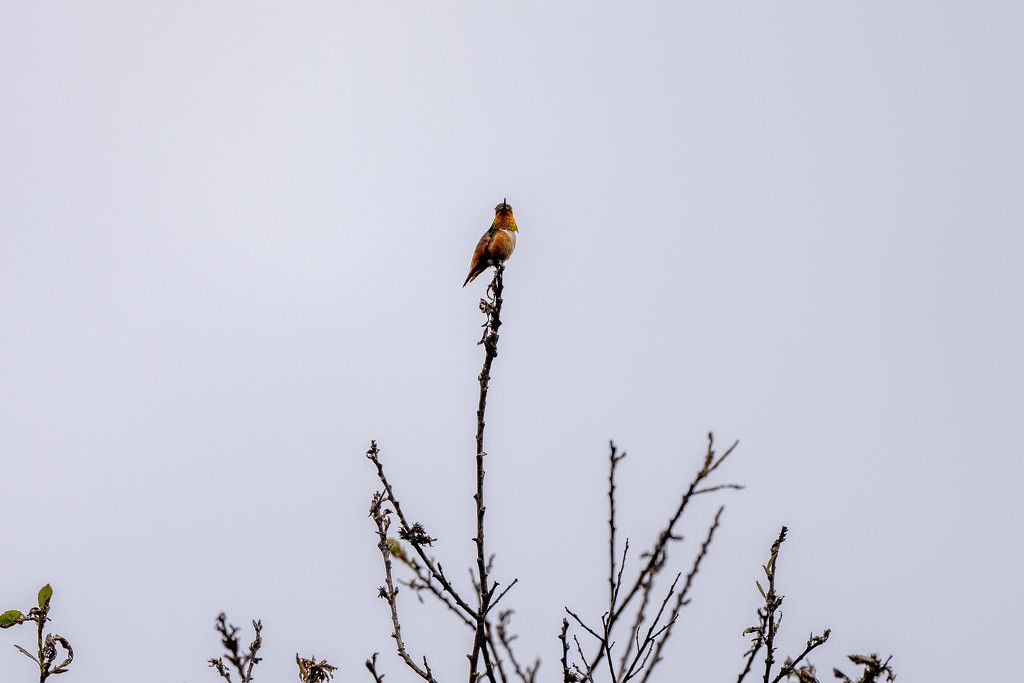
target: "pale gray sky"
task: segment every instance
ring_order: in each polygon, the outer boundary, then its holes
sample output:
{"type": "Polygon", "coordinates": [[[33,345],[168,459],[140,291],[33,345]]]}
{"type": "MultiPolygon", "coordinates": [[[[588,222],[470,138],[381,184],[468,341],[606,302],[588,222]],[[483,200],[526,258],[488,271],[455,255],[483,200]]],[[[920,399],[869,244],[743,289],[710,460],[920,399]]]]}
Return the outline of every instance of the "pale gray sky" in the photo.
{"type": "MultiPolygon", "coordinates": [[[[521,236],[506,276],[505,324],[493,376],[489,421],[489,536],[500,580],[521,579],[508,604],[516,608],[521,656],[541,655],[543,678],[556,677],[562,605],[599,616],[604,595],[606,446],[610,437],[630,453],[621,477],[622,534],[644,547],[699,460],[707,430],[742,443],[723,476],[749,488],[726,497],[725,520],[662,673],[702,680],[733,680],[759,598],[754,582],[781,523],[792,529],[780,563],[780,591],[787,595],[781,654],[798,652],[810,631],[833,628],[832,642],[813,659],[825,672],[850,652],[891,652],[901,679],[929,681],[1004,680],[1019,664],[1022,421],[1021,194],[1024,178],[1022,5],[1012,2],[811,2],[531,3],[7,2],[0,10],[0,257],[1,609],[28,607],[43,582],[55,586],[53,629],[75,645],[74,681],[216,681],[204,660],[219,653],[212,620],[223,609],[236,624],[263,618],[265,646],[258,680],[295,680],[294,652],[329,658],[344,680],[368,680],[361,663],[377,650],[390,683],[413,679],[394,657],[367,503],[376,483],[362,453],[376,437],[409,511],[441,540],[435,550],[454,576],[471,563],[472,461],[482,279],[461,290],[474,244],[503,196],[514,206],[521,236]]],[[[406,602],[407,644],[449,679],[462,679],[468,639],[446,612],[406,602]]],[[[0,632],[0,676],[26,678],[32,666],[11,644],[32,644],[26,627],[0,632]]],[[[698,539],[715,506],[707,500],[683,532],[698,539]]],[[[675,554],[688,567],[690,544],[675,554]]]]}

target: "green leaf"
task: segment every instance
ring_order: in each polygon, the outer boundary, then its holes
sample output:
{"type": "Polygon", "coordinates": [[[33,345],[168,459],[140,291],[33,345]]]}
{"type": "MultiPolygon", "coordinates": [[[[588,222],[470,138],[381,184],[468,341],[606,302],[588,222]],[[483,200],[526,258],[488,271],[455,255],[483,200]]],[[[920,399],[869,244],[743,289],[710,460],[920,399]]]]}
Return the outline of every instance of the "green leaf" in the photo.
{"type": "Polygon", "coordinates": [[[6,628],[15,624],[22,614],[19,610],[10,610],[0,614],[0,628],[6,628]]]}
{"type": "Polygon", "coordinates": [[[759,582],[755,581],[755,582],[760,593],[762,597],[762,598],[766,598],[765,592],[764,591],[759,582]]]}
{"type": "Polygon", "coordinates": [[[38,594],[38,604],[41,609],[45,609],[52,595],[53,591],[50,585],[48,584],[41,588],[38,594]]]}

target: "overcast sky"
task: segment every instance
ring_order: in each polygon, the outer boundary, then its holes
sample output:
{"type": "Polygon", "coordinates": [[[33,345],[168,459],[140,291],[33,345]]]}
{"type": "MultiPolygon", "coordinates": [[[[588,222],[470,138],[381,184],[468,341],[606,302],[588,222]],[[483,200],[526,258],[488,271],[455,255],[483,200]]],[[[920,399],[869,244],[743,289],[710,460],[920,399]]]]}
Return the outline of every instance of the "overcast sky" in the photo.
{"type": "MultiPolygon", "coordinates": [[[[759,599],[754,583],[781,524],[792,529],[778,568],[785,615],[780,655],[797,654],[810,632],[832,628],[832,641],[812,659],[824,675],[850,652],[892,653],[899,678],[911,681],[1007,680],[1019,667],[1023,399],[1022,247],[1024,10],[1019,2],[874,1],[732,2],[11,2],[0,6],[0,484],[2,488],[0,609],[29,608],[43,583],[54,585],[52,630],[69,638],[77,655],[67,682],[217,681],[205,660],[220,653],[212,622],[222,610],[238,625],[263,618],[265,645],[256,680],[295,680],[295,651],[340,665],[339,680],[370,680],[361,664],[376,650],[389,683],[414,680],[395,657],[368,503],[377,483],[363,453],[376,438],[408,512],[440,540],[433,550],[465,585],[473,555],[472,487],[481,297],[488,277],[461,289],[473,247],[503,197],[513,206],[521,234],[508,269],[500,354],[493,367],[488,426],[488,535],[499,581],[521,580],[509,597],[522,658],[541,656],[543,680],[557,680],[562,607],[599,619],[604,598],[606,442],[628,450],[620,484],[621,534],[646,547],[699,462],[710,429],[722,445],[741,440],[721,477],[748,487],[696,506],[673,556],[684,571],[719,501],[726,504],[723,523],[663,666],[664,680],[735,680],[759,599]]],[[[448,680],[462,680],[471,636],[446,612],[402,594],[408,647],[448,680]]],[[[0,632],[0,678],[28,680],[33,667],[12,645],[32,646],[34,634],[25,626],[0,632]]]]}

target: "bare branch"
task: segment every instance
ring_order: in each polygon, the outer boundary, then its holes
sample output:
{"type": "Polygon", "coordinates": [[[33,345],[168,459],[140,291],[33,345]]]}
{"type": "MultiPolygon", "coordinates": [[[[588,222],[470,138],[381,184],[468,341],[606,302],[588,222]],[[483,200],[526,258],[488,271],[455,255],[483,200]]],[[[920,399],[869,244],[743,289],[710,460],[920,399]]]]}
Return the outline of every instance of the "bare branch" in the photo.
{"type": "Polygon", "coordinates": [[[713,435],[709,433],[708,438],[708,446],[703,466],[692,481],[683,495],[675,511],[663,529],[649,555],[648,563],[642,570],[636,581],[619,605],[616,611],[611,614],[613,623],[621,614],[632,599],[641,588],[648,575],[654,573],[668,543],[675,538],[673,534],[675,526],[701,482],[705,480],[733,451],[738,444],[737,440],[725,453],[716,459],[713,447],[713,435]]]}
{"type": "MultiPolygon", "coordinates": [[[[633,644],[640,648],[639,633],[646,616],[646,610],[650,602],[651,594],[655,572],[650,572],[647,576],[642,587],[641,596],[630,631],[631,637],[626,640],[626,647],[622,654],[619,665],[618,678],[623,677],[627,669],[627,664],[633,651],[633,644]]],[[[663,566],[666,557],[663,555],[659,563],[657,571],[663,566]]]]}
{"type": "Polygon", "coordinates": [[[669,601],[675,593],[675,588],[682,574],[677,574],[669,590],[665,596],[655,617],[648,629],[643,642],[637,644],[637,650],[632,662],[621,679],[624,682],[633,678],[646,663],[648,657],[644,654],[655,644],[655,639],[671,626],[671,622],[667,625],[656,631],[659,623],[669,601]]]}
{"type": "Polygon", "coordinates": [[[764,634],[767,629],[767,620],[768,616],[766,610],[758,609],[759,625],[748,628],[744,630],[744,635],[749,634],[753,634],[751,648],[745,653],[747,657],[744,668],[738,676],[737,683],[741,683],[745,677],[751,670],[753,662],[760,649],[764,644],[764,634]]]}
{"type": "Polygon", "coordinates": [[[692,495],[699,495],[727,489],[736,490],[741,490],[746,489],[744,485],[732,483],[728,483],[726,484],[718,485],[695,490],[692,495]]]}
{"type": "Polygon", "coordinates": [[[479,658],[481,653],[487,666],[486,674],[490,683],[496,683],[490,666],[486,633],[490,599],[493,593],[488,584],[488,565],[486,561],[484,527],[486,507],[484,500],[484,481],[485,477],[484,460],[484,435],[487,392],[489,387],[491,365],[497,356],[498,330],[501,324],[500,316],[502,300],[504,264],[499,262],[494,265],[494,277],[487,291],[488,298],[480,300],[480,307],[487,317],[479,344],[484,345],[485,357],[479,378],[480,388],[477,413],[476,452],[476,491],[474,495],[477,527],[475,541],[477,552],[478,606],[475,616],[476,632],[470,662],[469,683],[477,683],[479,658]]]}
{"type": "Polygon", "coordinates": [[[683,587],[677,595],[676,603],[672,611],[669,622],[667,627],[655,646],[653,652],[653,658],[650,665],[646,670],[640,683],[646,683],[655,666],[662,660],[662,651],[671,633],[671,628],[674,624],[681,610],[689,601],[688,596],[691,586],[712,541],[720,522],[720,518],[724,510],[724,506],[719,508],[712,524],[696,558],[690,572],[687,576],[683,587]]]}
{"type": "Polygon", "coordinates": [[[597,640],[601,640],[602,636],[592,629],[585,624],[577,614],[566,608],[566,612],[585,630],[597,640]]]}
{"type": "MultiPolygon", "coordinates": [[[[495,608],[500,601],[518,582],[518,578],[516,578],[499,594],[497,598],[490,603],[489,610],[495,608]]],[[[496,582],[492,588],[492,592],[498,585],[496,582]]]]}
{"type": "Polygon", "coordinates": [[[376,683],[383,683],[384,675],[380,674],[376,671],[376,664],[378,653],[375,652],[370,659],[366,659],[365,666],[371,674],[375,682],[376,683]]]}
{"type": "MultiPolygon", "coordinates": [[[[615,486],[615,474],[618,463],[626,457],[626,453],[618,454],[614,442],[609,441],[610,450],[609,459],[609,487],[608,491],[609,507],[609,612],[614,611],[618,590],[621,585],[621,566],[618,572],[616,580],[616,531],[615,486]]],[[[625,562],[625,550],[623,556],[623,566],[625,562]]]]}
{"type": "MultiPolygon", "coordinates": [[[[410,524],[403,512],[400,502],[394,494],[392,486],[388,480],[384,471],[376,441],[372,439],[370,448],[366,453],[367,458],[375,465],[379,479],[384,487],[385,491],[377,501],[378,505],[388,501],[398,516],[401,527],[408,534],[417,524],[410,524]]],[[[459,594],[452,584],[446,578],[440,568],[440,564],[426,554],[421,543],[411,543],[430,575],[441,584],[442,588],[463,611],[470,617],[474,616],[476,612],[459,594]]]]}
{"type": "Polygon", "coordinates": [[[540,665],[540,659],[535,660],[534,664],[525,668],[521,666],[516,658],[511,643],[518,637],[508,632],[508,627],[513,611],[511,610],[505,610],[499,614],[498,622],[495,628],[500,644],[507,654],[509,659],[512,664],[514,672],[522,683],[534,683],[536,673],[540,665]]]}
{"type": "MultiPolygon", "coordinates": [[[[398,654],[410,669],[429,683],[436,683],[431,674],[428,667],[420,668],[406,650],[402,636],[397,607],[397,590],[394,586],[392,571],[391,555],[387,537],[387,531],[390,525],[390,511],[382,505],[385,498],[385,493],[378,492],[373,495],[370,510],[370,515],[377,527],[378,539],[378,547],[383,560],[385,572],[385,586],[381,586],[378,590],[378,595],[386,600],[390,608],[393,627],[393,632],[392,636],[395,640],[398,654]]],[[[376,459],[376,443],[371,449],[374,455],[374,460],[379,463],[376,459]]]]}
{"type": "Polygon", "coordinates": [[[576,645],[577,651],[586,670],[581,672],[577,666],[576,668],[581,674],[584,679],[593,683],[593,678],[592,674],[594,666],[587,662],[585,655],[583,653],[581,646],[577,637],[573,635],[573,639],[576,645]]]}
{"type": "Polygon", "coordinates": [[[563,683],[577,683],[577,679],[570,669],[568,661],[568,652],[569,648],[567,640],[568,620],[563,617],[562,627],[559,636],[559,640],[561,644],[562,653],[561,660],[563,675],[563,683]]]}
{"type": "Polygon", "coordinates": [[[421,565],[415,565],[414,570],[419,581],[407,581],[399,579],[398,582],[412,590],[418,593],[425,590],[432,595],[458,617],[463,623],[471,628],[474,628],[474,622],[471,618],[466,616],[462,610],[450,600],[449,594],[435,584],[432,577],[428,573],[424,572],[421,565]]]}
{"type": "MultiPolygon", "coordinates": [[[[701,467],[681,497],[676,509],[660,532],[651,550],[641,557],[648,557],[647,562],[641,569],[630,588],[609,613],[607,628],[610,634],[618,620],[635,597],[641,594],[641,604],[634,622],[634,633],[639,634],[638,629],[644,618],[643,613],[650,598],[649,594],[654,577],[661,571],[664,566],[667,547],[670,542],[681,538],[675,534],[675,528],[693,496],[701,489],[701,485],[724,461],[738,445],[738,441],[733,443],[722,455],[717,455],[714,449],[713,434],[709,433],[707,450],[701,467]]],[[[601,647],[594,657],[595,666],[605,654],[605,648],[601,647]]],[[[733,488],[739,485],[723,485],[723,488],[733,488]]]]}

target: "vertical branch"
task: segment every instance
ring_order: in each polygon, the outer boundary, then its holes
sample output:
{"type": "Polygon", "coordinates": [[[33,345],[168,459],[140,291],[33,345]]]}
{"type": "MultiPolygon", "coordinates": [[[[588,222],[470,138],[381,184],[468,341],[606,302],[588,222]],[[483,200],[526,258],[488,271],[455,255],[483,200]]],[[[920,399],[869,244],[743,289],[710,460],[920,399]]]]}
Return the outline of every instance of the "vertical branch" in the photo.
{"type": "MultiPolygon", "coordinates": [[[[608,578],[609,588],[609,615],[615,611],[615,604],[617,597],[618,582],[616,580],[616,526],[615,493],[615,473],[617,464],[626,456],[625,452],[618,456],[614,442],[609,441],[610,449],[609,463],[610,463],[608,496],[609,500],[609,574],[608,578]]],[[[623,565],[626,559],[623,558],[623,565]]]]}
{"type": "Polygon", "coordinates": [[[262,638],[261,636],[262,624],[261,620],[252,620],[252,624],[255,632],[255,637],[249,647],[248,663],[242,683],[248,683],[253,680],[253,667],[263,659],[256,655],[262,644],[262,638]]]}
{"type": "Polygon", "coordinates": [[[562,653],[561,660],[563,676],[563,683],[576,683],[576,677],[570,669],[568,658],[568,652],[569,648],[567,640],[568,620],[563,618],[561,631],[559,637],[562,653]]]}
{"type": "Polygon", "coordinates": [[[398,590],[394,586],[390,551],[387,541],[387,532],[390,525],[390,510],[384,507],[385,494],[379,492],[374,494],[370,509],[370,516],[377,528],[378,542],[377,547],[381,554],[385,571],[385,585],[378,588],[378,596],[386,600],[389,606],[392,618],[393,630],[392,636],[396,643],[397,653],[407,666],[428,683],[436,683],[424,656],[424,667],[420,668],[408,653],[403,640],[396,599],[398,590]]]}
{"type": "Polygon", "coordinates": [[[478,610],[476,614],[476,632],[470,663],[469,683],[476,683],[481,652],[487,667],[486,675],[493,683],[494,677],[490,667],[487,646],[486,621],[493,589],[488,583],[488,571],[485,551],[484,520],[486,508],[484,501],[484,438],[486,403],[491,366],[497,355],[498,329],[501,324],[500,318],[503,284],[503,263],[497,263],[494,267],[494,277],[487,291],[488,299],[481,299],[480,309],[487,316],[482,337],[479,343],[485,347],[485,357],[479,378],[480,386],[477,415],[476,451],[476,491],[475,495],[477,526],[475,542],[477,551],[477,570],[479,581],[478,610]]]}
{"type": "MultiPolygon", "coordinates": [[[[744,635],[752,634],[751,646],[746,655],[745,665],[736,682],[741,683],[751,670],[753,662],[761,647],[766,647],[765,665],[763,679],[764,683],[779,683],[784,678],[789,679],[792,675],[802,681],[816,681],[813,665],[798,666],[813,651],[829,640],[830,629],[825,629],[822,634],[817,636],[811,633],[804,649],[795,659],[787,657],[777,674],[772,679],[772,667],[776,663],[774,642],[782,620],[781,605],[785,597],[776,593],[775,585],[778,557],[782,543],[785,543],[788,528],[783,525],[777,538],[771,546],[769,560],[762,568],[766,576],[768,587],[767,593],[758,580],[756,584],[765,605],[757,610],[758,623],[744,630],[744,635]]],[[[840,672],[835,671],[836,678],[844,678],[840,672]]]]}
{"type": "Polygon", "coordinates": [[[768,592],[765,598],[765,606],[767,614],[767,619],[765,635],[765,644],[767,652],[765,662],[764,683],[771,683],[771,670],[775,661],[774,654],[774,641],[781,616],[776,620],[776,611],[783,601],[783,596],[777,596],[775,590],[775,578],[777,566],[777,559],[781,545],[786,539],[787,527],[783,526],[778,537],[771,547],[769,563],[764,568],[768,584],[768,592]]]}

